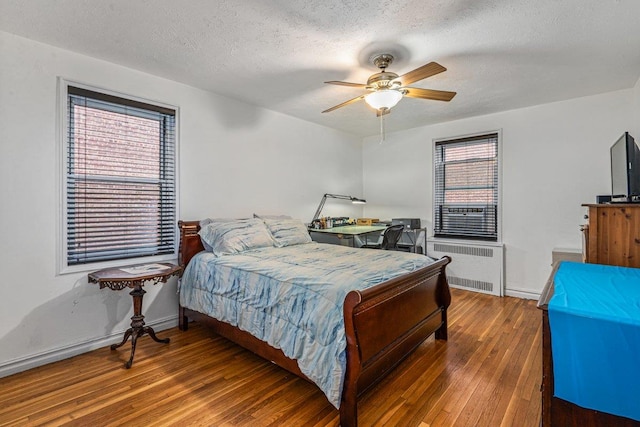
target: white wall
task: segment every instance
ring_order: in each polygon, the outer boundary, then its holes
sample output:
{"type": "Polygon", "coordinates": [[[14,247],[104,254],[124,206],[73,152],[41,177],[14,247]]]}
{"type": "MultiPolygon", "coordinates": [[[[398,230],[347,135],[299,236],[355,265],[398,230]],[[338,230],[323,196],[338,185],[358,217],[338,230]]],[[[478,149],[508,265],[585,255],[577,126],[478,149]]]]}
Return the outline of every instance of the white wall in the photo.
{"type": "Polygon", "coordinates": [[[640,144],[640,77],[634,87],[634,98],[635,102],[634,104],[633,123],[631,127],[632,135],[636,141],[636,143],[640,144]]]}
{"type": "MultiPolygon", "coordinates": [[[[197,219],[209,216],[249,216],[254,213],[287,213],[306,221],[310,220],[323,193],[360,194],[362,190],[361,140],[353,136],[219,96],[181,84],[8,34],[0,32],[0,234],[2,284],[0,288],[0,376],[77,352],[119,341],[132,313],[131,298],[126,291],[117,292],[87,284],[86,273],[56,276],[57,226],[60,198],[57,184],[59,172],[56,136],[57,114],[56,86],[58,77],[177,106],[180,110],[179,171],[180,219],[197,219]]],[[[175,325],[177,316],[176,282],[146,288],[143,311],[148,325],[158,324],[158,329],[175,325]]],[[[354,217],[362,212],[351,210],[354,217]]]]}
{"type": "MultiPolygon", "coordinates": [[[[640,90],[636,84],[636,89],[631,89],[473,118],[412,129],[387,135],[386,141],[381,144],[378,136],[365,138],[363,150],[364,195],[368,202],[365,208],[365,216],[385,218],[400,217],[420,217],[432,234],[432,161],[433,139],[501,129],[503,138],[502,187],[502,240],[505,245],[506,272],[505,279],[507,294],[537,298],[550,272],[551,252],[554,247],[581,249],[580,225],[586,212],[581,203],[594,203],[597,194],[610,194],[609,148],[624,131],[639,128],[639,109],[633,114],[640,90]]],[[[455,102],[464,102],[464,94],[459,94],[455,102]]]]}

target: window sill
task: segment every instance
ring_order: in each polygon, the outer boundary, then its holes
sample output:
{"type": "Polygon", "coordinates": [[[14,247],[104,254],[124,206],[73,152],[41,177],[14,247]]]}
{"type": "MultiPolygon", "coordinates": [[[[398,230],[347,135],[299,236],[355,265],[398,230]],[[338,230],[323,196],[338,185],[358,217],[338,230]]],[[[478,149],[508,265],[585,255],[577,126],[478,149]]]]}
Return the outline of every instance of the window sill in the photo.
{"type": "Polygon", "coordinates": [[[86,273],[106,268],[116,267],[120,267],[164,261],[172,262],[177,264],[178,254],[169,254],[167,255],[124,259],[102,262],[69,266],[65,265],[59,266],[57,276],[81,273],[86,273]]]}
{"type": "Polygon", "coordinates": [[[458,244],[467,245],[481,246],[496,247],[502,247],[504,246],[503,242],[499,241],[491,241],[471,239],[455,238],[449,238],[429,236],[428,240],[429,242],[444,243],[458,244]]]}

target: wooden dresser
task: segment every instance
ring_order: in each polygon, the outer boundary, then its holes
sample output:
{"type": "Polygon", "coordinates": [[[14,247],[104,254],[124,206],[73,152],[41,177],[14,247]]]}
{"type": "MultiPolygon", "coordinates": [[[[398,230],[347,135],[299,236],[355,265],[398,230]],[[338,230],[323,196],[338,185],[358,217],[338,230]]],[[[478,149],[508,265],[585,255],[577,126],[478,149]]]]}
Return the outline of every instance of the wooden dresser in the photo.
{"type": "Polygon", "coordinates": [[[583,204],[582,206],[588,207],[588,224],[583,226],[583,252],[585,262],[591,263],[640,268],[640,204],[583,204]]]}

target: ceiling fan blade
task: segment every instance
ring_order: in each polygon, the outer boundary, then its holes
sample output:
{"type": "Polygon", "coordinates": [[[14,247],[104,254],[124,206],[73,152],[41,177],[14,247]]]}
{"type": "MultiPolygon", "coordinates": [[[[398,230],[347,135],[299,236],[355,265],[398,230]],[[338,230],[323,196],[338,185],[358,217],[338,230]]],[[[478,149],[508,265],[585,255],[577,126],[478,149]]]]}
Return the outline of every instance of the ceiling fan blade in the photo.
{"type": "Polygon", "coordinates": [[[408,88],[403,88],[407,97],[426,99],[442,101],[450,101],[456,94],[456,92],[445,91],[426,89],[414,88],[410,88],[406,87],[408,88]]]}
{"type": "Polygon", "coordinates": [[[385,115],[390,114],[391,110],[392,109],[386,108],[384,109],[380,109],[376,110],[376,116],[379,117],[385,115]]]}
{"type": "Polygon", "coordinates": [[[361,100],[365,98],[365,95],[361,95],[361,96],[354,98],[337,105],[326,110],[322,111],[322,113],[325,113],[330,112],[342,107],[361,100]]]}
{"type": "Polygon", "coordinates": [[[345,86],[362,88],[366,88],[367,85],[365,84],[356,83],[337,81],[328,81],[324,82],[327,84],[331,84],[345,86]]]}
{"type": "Polygon", "coordinates": [[[392,82],[401,82],[402,86],[406,86],[415,82],[440,73],[446,71],[446,68],[439,64],[435,62],[431,62],[411,71],[391,81],[392,82]]]}

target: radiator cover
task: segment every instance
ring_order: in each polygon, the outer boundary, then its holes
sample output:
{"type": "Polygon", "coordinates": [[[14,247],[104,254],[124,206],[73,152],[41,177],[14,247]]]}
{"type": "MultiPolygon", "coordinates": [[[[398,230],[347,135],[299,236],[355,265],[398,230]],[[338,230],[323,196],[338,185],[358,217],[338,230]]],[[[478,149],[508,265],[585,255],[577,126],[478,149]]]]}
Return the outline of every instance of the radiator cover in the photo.
{"type": "Polygon", "coordinates": [[[460,242],[428,241],[427,246],[427,254],[435,258],[440,258],[446,255],[451,257],[452,261],[447,267],[447,277],[450,287],[469,290],[503,297],[504,257],[503,244],[485,244],[473,242],[460,242]]]}

